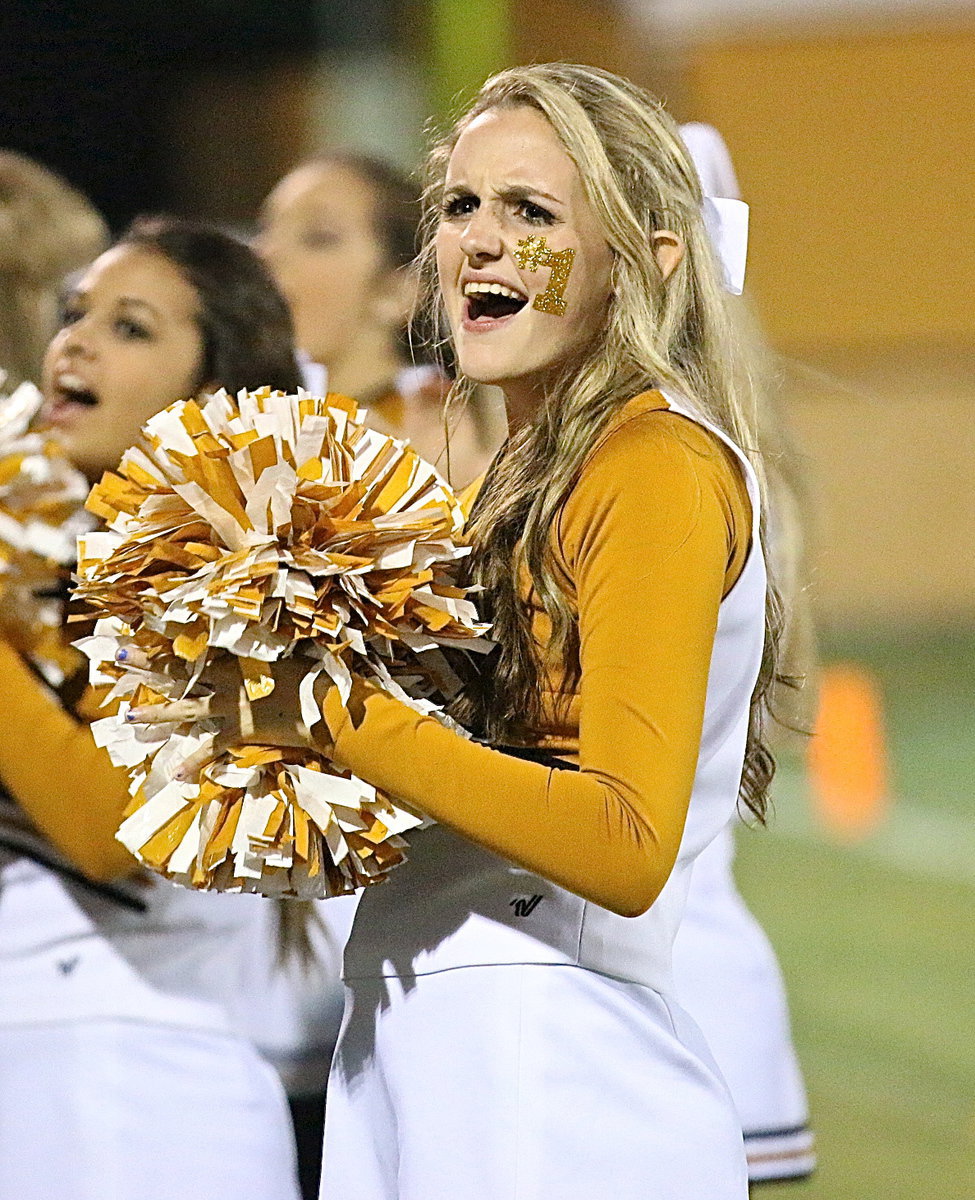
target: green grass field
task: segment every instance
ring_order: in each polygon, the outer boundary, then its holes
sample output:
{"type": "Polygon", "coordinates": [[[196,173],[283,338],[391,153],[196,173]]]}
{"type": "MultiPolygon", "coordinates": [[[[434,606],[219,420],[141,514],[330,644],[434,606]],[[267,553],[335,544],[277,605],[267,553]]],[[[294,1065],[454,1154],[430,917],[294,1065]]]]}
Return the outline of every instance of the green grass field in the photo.
{"type": "Polygon", "coordinates": [[[789,984],[795,1036],[806,1075],[820,1158],[820,1171],[809,1182],[761,1188],[763,1200],[789,1196],[794,1200],[973,1200],[975,1196],[975,727],[975,631],[959,630],[848,635],[827,640],[825,659],[851,659],[871,668],[884,692],[892,772],[892,807],[887,825],[856,845],[839,844],[813,822],[798,765],[785,762],[777,793],[777,814],[770,831],[741,831],[737,877],[742,890],[775,944],[789,984]]]}

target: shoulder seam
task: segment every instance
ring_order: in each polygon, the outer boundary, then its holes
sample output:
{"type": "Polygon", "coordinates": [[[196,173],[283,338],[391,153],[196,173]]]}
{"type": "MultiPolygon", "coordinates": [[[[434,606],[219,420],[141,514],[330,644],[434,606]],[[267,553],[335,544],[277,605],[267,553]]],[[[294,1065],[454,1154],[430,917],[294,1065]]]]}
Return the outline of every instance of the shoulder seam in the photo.
{"type": "Polygon", "coordinates": [[[580,465],[573,487],[578,483],[579,477],[598,452],[618,434],[624,431],[635,422],[657,417],[668,416],[700,430],[710,444],[714,444],[720,449],[723,445],[720,438],[696,420],[670,408],[665,409],[655,409],[644,412],[634,413],[625,417],[617,424],[600,435],[580,465]]]}

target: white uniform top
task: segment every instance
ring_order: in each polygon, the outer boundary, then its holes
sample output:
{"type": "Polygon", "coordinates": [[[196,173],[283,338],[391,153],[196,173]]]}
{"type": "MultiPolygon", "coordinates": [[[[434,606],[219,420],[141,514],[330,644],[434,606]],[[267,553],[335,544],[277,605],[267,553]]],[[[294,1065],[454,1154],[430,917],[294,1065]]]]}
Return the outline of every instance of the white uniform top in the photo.
{"type": "Polygon", "coordinates": [[[701,744],[687,819],[677,859],[669,880],[649,910],[637,918],[623,918],[501,858],[439,826],[413,833],[408,862],[381,888],[368,889],[346,953],[345,978],[422,975],[468,965],[547,963],[577,966],[667,992],[671,992],[671,947],[682,914],[693,860],[729,822],[737,803],[752,696],[764,645],[766,576],[759,535],[760,501],[756,475],[740,450],[718,429],[667,394],[671,410],[698,422],[729,446],[742,464],[753,511],[751,547],[742,573],[720,606],[708,680],[701,744]]]}
{"type": "Polygon", "coordinates": [[[46,868],[22,857],[0,867],[0,1026],[98,1018],[129,1019],[220,1033],[236,1032],[231,1010],[244,981],[245,942],[260,932],[266,936],[257,897],[195,893],[153,878],[130,891],[148,904],[143,914],[77,887],[46,868]]]}

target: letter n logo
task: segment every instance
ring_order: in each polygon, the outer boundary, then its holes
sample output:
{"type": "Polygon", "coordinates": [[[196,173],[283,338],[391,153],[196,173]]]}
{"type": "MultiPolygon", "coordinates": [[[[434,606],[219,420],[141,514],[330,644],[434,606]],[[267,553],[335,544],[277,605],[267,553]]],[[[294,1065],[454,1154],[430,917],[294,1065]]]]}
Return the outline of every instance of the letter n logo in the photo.
{"type": "Polygon", "coordinates": [[[523,918],[529,917],[544,897],[536,894],[530,897],[516,897],[509,901],[509,905],[513,908],[516,916],[523,918]]]}

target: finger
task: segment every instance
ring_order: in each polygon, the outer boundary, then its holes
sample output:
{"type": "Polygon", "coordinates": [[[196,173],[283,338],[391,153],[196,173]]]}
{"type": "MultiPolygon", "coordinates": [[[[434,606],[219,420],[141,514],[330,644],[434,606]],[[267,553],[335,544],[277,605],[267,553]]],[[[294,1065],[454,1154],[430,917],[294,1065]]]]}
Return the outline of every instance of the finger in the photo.
{"type": "Polygon", "coordinates": [[[226,733],[222,733],[213,736],[202,746],[185,760],[173,776],[176,781],[198,783],[200,773],[202,769],[225,753],[233,742],[231,735],[226,733]]]}
{"type": "Polygon", "coordinates": [[[208,717],[226,715],[220,711],[220,705],[215,694],[202,697],[185,699],[164,704],[147,705],[129,709],[126,714],[126,722],[131,723],[152,725],[172,722],[181,723],[201,720],[208,717]]]}
{"type": "Polygon", "coordinates": [[[150,666],[150,660],[144,652],[135,646],[128,646],[120,648],[116,653],[115,662],[119,665],[127,668],[146,669],[150,666]]]}

